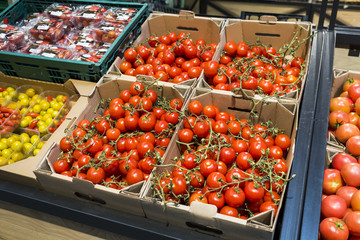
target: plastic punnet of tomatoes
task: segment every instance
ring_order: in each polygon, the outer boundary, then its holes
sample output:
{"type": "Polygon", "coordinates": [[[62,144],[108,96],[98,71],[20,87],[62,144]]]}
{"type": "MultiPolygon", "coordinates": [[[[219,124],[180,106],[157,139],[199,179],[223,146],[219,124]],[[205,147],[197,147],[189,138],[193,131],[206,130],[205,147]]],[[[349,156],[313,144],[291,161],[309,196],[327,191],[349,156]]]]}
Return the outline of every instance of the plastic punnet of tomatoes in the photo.
{"type": "Polygon", "coordinates": [[[22,115],[20,123],[20,127],[39,131],[42,136],[48,133],[48,128],[59,113],[64,105],[69,99],[69,95],[65,92],[53,91],[46,91],[37,96],[35,95],[31,98],[29,108],[28,106],[22,115]]]}
{"type": "Polygon", "coordinates": [[[120,79],[108,82],[97,87],[95,92],[86,102],[85,106],[77,106],[79,112],[73,125],[68,127],[69,131],[50,152],[46,161],[52,170],[51,174],[43,174],[43,169],[37,173],[40,183],[49,191],[72,197],[76,197],[73,192],[78,192],[82,195],[95,197],[104,201],[109,206],[138,215],[143,215],[139,199],[140,191],[153,168],[155,164],[160,164],[173,135],[183,115],[182,108],[186,94],[190,91],[188,87],[173,88],[168,86],[160,86],[155,83],[143,83],[120,79]],[[48,182],[55,182],[62,188],[56,188],[48,182]],[[71,177],[70,181],[61,175],[71,177]],[[130,196],[126,194],[118,194],[131,192],[130,196]],[[65,191],[71,188],[75,191],[65,191]]]}
{"type": "Polygon", "coordinates": [[[14,94],[16,94],[16,92],[17,86],[13,84],[5,82],[0,82],[0,99],[1,101],[5,100],[9,100],[11,101],[14,94]]]}
{"type": "MultiPolygon", "coordinates": [[[[55,132],[65,120],[67,117],[67,115],[71,109],[75,104],[78,99],[79,99],[80,95],[76,94],[69,97],[69,98],[61,109],[48,128],[48,133],[51,134],[55,132]]],[[[44,138],[46,136],[45,134],[44,138]]],[[[39,149],[41,149],[40,147],[39,149]]]]}
{"type": "Polygon", "coordinates": [[[100,22],[97,24],[95,24],[93,30],[92,30],[95,41],[99,42],[108,43],[113,43],[116,39],[119,36],[126,26],[127,25],[111,22],[107,22],[103,21],[105,22],[100,22]]]}
{"type": "Polygon", "coordinates": [[[205,67],[204,73],[205,77],[203,81],[199,82],[198,87],[211,87],[218,90],[234,91],[237,94],[252,96],[259,94],[264,96],[285,97],[298,100],[306,75],[311,39],[311,24],[306,22],[299,25],[295,23],[276,22],[275,24],[258,21],[247,21],[229,20],[225,28],[224,37],[219,44],[220,53],[211,61],[205,67]]]}
{"type": "Polygon", "coordinates": [[[12,132],[16,129],[20,122],[21,117],[20,113],[19,106],[16,102],[5,100],[0,100],[0,133],[12,132]]]}
{"type": "Polygon", "coordinates": [[[44,10],[44,14],[49,18],[52,18],[59,19],[63,20],[66,25],[68,26],[72,26],[72,22],[71,21],[73,17],[75,8],[73,6],[55,3],[53,4],[52,4],[44,10]]]}
{"type": "Polygon", "coordinates": [[[81,29],[81,28],[86,27],[93,24],[101,21],[103,16],[103,13],[107,10],[104,6],[98,5],[87,5],[85,6],[79,6],[75,12],[73,20],[75,26],[81,29]]]}
{"type": "Polygon", "coordinates": [[[60,40],[63,36],[67,30],[67,26],[63,23],[63,21],[59,19],[41,18],[36,22],[36,24],[29,29],[29,32],[32,37],[37,40],[45,40],[54,43],[60,40]]]}
{"type": "Polygon", "coordinates": [[[351,239],[360,235],[360,184],[359,180],[360,176],[360,164],[359,159],[360,153],[359,148],[360,144],[359,115],[358,106],[360,94],[360,74],[356,72],[338,70],[334,70],[334,78],[331,95],[329,119],[329,136],[326,157],[326,161],[323,182],[323,193],[321,205],[321,219],[319,231],[320,235],[323,239],[329,239],[334,236],[337,239],[351,239]]]}
{"type": "Polygon", "coordinates": [[[106,21],[115,23],[120,24],[125,24],[129,23],[136,14],[137,10],[136,9],[122,8],[109,8],[103,15],[104,20],[106,21]]]}
{"type": "Polygon", "coordinates": [[[1,50],[5,50],[14,51],[24,46],[25,44],[25,33],[17,27],[10,25],[5,24],[1,24],[0,27],[0,40],[7,43],[9,45],[5,47],[1,47],[4,48],[1,50]]]}
{"type": "Polygon", "coordinates": [[[142,32],[131,47],[124,52],[124,58],[120,61],[115,61],[109,71],[114,71],[119,72],[132,79],[137,75],[146,75],[151,76],[157,79],[161,76],[161,81],[172,83],[178,83],[192,79],[196,79],[202,74],[204,62],[211,61],[216,51],[220,38],[220,29],[223,19],[196,17],[180,11],[180,14],[151,14],[142,27],[142,32]]]}
{"type": "Polygon", "coordinates": [[[151,176],[151,184],[144,194],[143,208],[148,218],[187,228],[191,225],[210,227],[222,232],[224,237],[243,236],[242,239],[247,239],[255,234],[265,239],[270,239],[274,232],[276,220],[281,207],[281,200],[285,189],[286,183],[292,179],[289,175],[289,170],[291,166],[295,135],[294,124],[296,104],[292,103],[283,104],[276,102],[265,104],[261,102],[254,106],[251,100],[236,99],[232,96],[203,89],[197,89],[188,104],[186,110],[186,116],[178,130],[163,164],[158,166],[151,176]],[[255,227],[250,224],[253,220],[262,223],[255,227]],[[165,206],[166,212],[162,210],[165,206]],[[154,198],[158,200],[154,203],[154,198]]]}

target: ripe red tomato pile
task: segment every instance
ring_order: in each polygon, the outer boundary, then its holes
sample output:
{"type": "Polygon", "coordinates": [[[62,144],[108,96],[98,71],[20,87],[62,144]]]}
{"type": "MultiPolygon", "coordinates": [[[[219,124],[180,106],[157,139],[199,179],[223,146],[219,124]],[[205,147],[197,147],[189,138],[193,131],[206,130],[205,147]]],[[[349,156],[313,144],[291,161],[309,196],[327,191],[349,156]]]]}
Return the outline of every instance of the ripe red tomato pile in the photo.
{"type": "Polygon", "coordinates": [[[81,120],[69,136],[64,137],[60,142],[60,147],[63,152],[53,166],[56,172],[71,177],[76,177],[89,180],[95,184],[99,184],[118,189],[147,179],[155,164],[159,164],[176,126],[183,114],[180,110],[183,104],[181,100],[176,98],[171,100],[158,96],[154,90],[148,89],[140,82],[133,82],[129,89],[122,90],[118,98],[103,102],[99,105],[105,110],[103,114],[90,120],[81,120]]]}
{"type": "Polygon", "coordinates": [[[174,202],[189,205],[194,201],[215,205],[220,213],[245,219],[269,210],[274,210],[276,215],[281,194],[287,181],[286,176],[288,169],[285,159],[291,143],[290,138],[279,129],[272,127],[270,123],[251,124],[245,119],[238,120],[234,115],[221,111],[214,105],[204,105],[199,101],[193,100],[188,107],[188,114],[183,121],[183,127],[178,134],[182,155],[177,158],[173,159],[173,163],[160,166],[159,171],[153,172],[152,182],[153,188],[164,202],[174,202]],[[170,166],[173,167],[171,171],[167,170],[170,166]]]}
{"type": "Polygon", "coordinates": [[[298,89],[301,87],[301,78],[304,74],[304,59],[300,57],[293,57],[290,61],[286,60],[284,50],[277,51],[275,48],[261,44],[248,45],[244,42],[235,43],[234,41],[228,41],[225,45],[221,56],[219,62],[214,61],[210,61],[205,71],[206,81],[215,89],[232,91],[234,89],[244,89],[256,91],[258,93],[269,95],[276,95],[280,96],[298,89]]]}
{"type": "Polygon", "coordinates": [[[337,153],[332,159],[331,168],[324,170],[323,192],[323,196],[321,209],[322,221],[320,225],[320,234],[323,239],[355,239],[360,236],[360,165],[356,157],[360,156],[359,148],[360,144],[359,116],[360,110],[360,80],[354,79],[348,79],[343,85],[343,91],[339,97],[332,98],[330,104],[329,127],[329,132],[333,133],[338,141],[346,146],[346,152],[337,153]]]}
{"type": "Polygon", "coordinates": [[[207,43],[202,38],[195,41],[190,38],[187,34],[182,32],[182,33],[177,34],[173,32],[161,36],[150,36],[147,42],[150,47],[146,45],[141,45],[135,48],[130,48],[125,51],[124,55],[125,61],[120,64],[120,69],[123,74],[134,76],[139,75],[149,75],[166,82],[179,83],[190,79],[199,77],[204,68],[212,68],[205,63],[212,60],[214,54],[217,47],[217,43],[207,43]]]}

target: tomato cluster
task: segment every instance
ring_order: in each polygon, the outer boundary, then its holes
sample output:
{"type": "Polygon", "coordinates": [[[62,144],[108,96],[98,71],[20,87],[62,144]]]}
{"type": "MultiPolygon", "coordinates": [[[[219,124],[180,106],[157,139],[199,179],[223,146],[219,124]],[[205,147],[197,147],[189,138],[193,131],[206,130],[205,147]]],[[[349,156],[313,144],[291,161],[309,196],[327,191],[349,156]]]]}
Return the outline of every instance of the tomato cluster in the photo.
{"type": "Polygon", "coordinates": [[[228,41],[225,45],[221,56],[219,62],[215,61],[209,62],[205,70],[206,81],[214,88],[220,90],[226,90],[231,91],[235,89],[245,89],[268,95],[276,95],[280,96],[298,89],[301,87],[301,78],[304,74],[304,58],[292,56],[291,61],[286,60],[284,51],[277,51],[275,48],[258,43],[251,46],[244,42],[235,43],[234,41],[228,41]]]}
{"type": "Polygon", "coordinates": [[[167,170],[172,165],[172,171],[157,171],[152,179],[153,188],[159,197],[165,202],[174,202],[186,204],[196,201],[215,205],[220,213],[246,219],[261,212],[274,209],[275,216],[286,179],[288,168],[285,159],[292,140],[286,135],[281,133],[280,129],[272,127],[270,123],[260,123],[253,125],[245,119],[237,120],[234,115],[221,111],[214,105],[204,105],[199,101],[193,100],[188,107],[188,114],[183,121],[183,127],[178,134],[181,156],[175,158],[171,164],[163,165],[167,170]]]}
{"type": "Polygon", "coordinates": [[[63,137],[59,144],[62,152],[58,160],[54,162],[54,170],[58,173],[72,177],[76,177],[89,180],[95,184],[102,184],[109,187],[121,189],[126,186],[148,179],[150,173],[156,164],[161,163],[161,158],[164,154],[176,126],[183,114],[180,110],[183,104],[182,100],[175,98],[170,101],[163,97],[158,96],[155,91],[147,88],[140,82],[135,82],[127,89],[121,91],[119,97],[103,102],[99,105],[105,110],[103,114],[91,120],[81,120],[77,125],[70,136],[63,137]]]}
{"type": "Polygon", "coordinates": [[[166,82],[179,83],[194,78],[198,78],[206,66],[206,62],[211,61],[217,47],[216,43],[207,44],[204,39],[193,40],[184,32],[177,34],[172,32],[161,36],[150,36],[146,43],[149,45],[141,45],[134,48],[128,48],[124,53],[125,60],[120,65],[120,71],[124,74],[133,76],[140,75],[149,75],[166,82]]]}

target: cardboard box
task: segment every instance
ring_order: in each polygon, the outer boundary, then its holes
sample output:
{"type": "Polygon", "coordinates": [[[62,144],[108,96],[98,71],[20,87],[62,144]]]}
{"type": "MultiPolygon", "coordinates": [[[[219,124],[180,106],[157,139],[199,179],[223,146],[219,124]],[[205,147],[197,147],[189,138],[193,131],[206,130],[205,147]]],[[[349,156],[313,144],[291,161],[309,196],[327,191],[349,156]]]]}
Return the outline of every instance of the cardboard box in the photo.
{"type": "MultiPolygon", "coordinates": [[[[188,11],[180,11],[180,14],[152,13],[144,23],[141,28],[141,33],[133,44],[133,46],[141,45],[152,35],[160,36],[167,33],[172,32],[178,34],[182,32],[190,33],[190,37],[195,41],[200,38],[204,39],[208,43],[219,43],[222,27],[224,23],[224,19],[220,18],[211,18],[194,16],[196,15],[192,12],[188,11]]],[[[125,78],[135,81],[135,77],[122,74],[119,67],[124,60],[124,58],[120,59],[118,56],[108,70],[107,74],[121,75],[125,78]]],[[[194,87],[198,79],[190,80],[194,87]]],[[[169,82],[165,82],[164,85],[174,85],[169,82]]],[[[146,42],[145,46],[149,46],[146,42]]]]}
{"type": "MultiPolygon", "coordinates": [[[[112,189],[98,184],[94,184],[87,180],[67,177],[56,173],[52,170],[53,163],[57,160],[61,151],[58,142],[52,145],[52,146],[35,170],[35,174],[42,187],[47,191],[66,196],[80,199],[100,204],[104,206],[120,210],[132,214],[140,216],[144,216],[139,197],[145,181],[135,184],[121,190],[112,189]]],[[[113,80],[96,87],[95,91],[89,97],[83,98],[81,103],[77,104],[72,108],[77,114],[73,118],[68,126],[70,130],[80,121],[84,119],[90,120],[99,115],[99,112],[95,113],[94,110],[98,104],[102,99],[118,97],[121,91],[129,88],[133,81],[118,78],[120,80],[113,80]]],[[[178,98],[184,100],[187,94],[189,94],[190,88],[185,86],[158,86],[154,85],[149,88],[155,90],[159,96],[167,97],[169,99],[178,98]]],[[[61,137],[66,135],[64,133],[61,137]]]]}
{"type": "MultiPolygon", "coordinates": [[[[312,32],[312,24],[309,22],[285,22],[277,21],[275,17],[265,16],[258,20],[248,20],[228,19],[225,25],[223,34],[221,37],[219,45],[213,60],[219,61],[220,57],[225,45],[229,41],[234,41],[235,43],[244,42],[253,44],[259,41],[266,45],[270,45],[278,51],[284,44],[289,44],[292,40],[295,32],[300,31],[298,36],[299,40],[306,39],[312,32]]],[[[311,39],[309,39],[306,43],[301,45],[296,52],[296,56],[302,57],[308,64],[310,55],[311,39]]],[[[286,95],[282,98],[294,99],[300,101],[300,97],[298,98],[297,91],[286,95]]],[[[236,94],[245,95],[248,97],[252,97],[256,94],[250,90],[245,90],[242,92],[237,92],[236,94]]],[[[201,79],[196,87],[209,87],[209,84],[203,79],[201,79]]],[[[301,96],[304,86],[306,77],[306,73],[303,77],[301,89],[299,96],[301,96]]],[[[214,91],[218,91],[222,92],[223,91],[214,89],[214,91]]],[[[307,72],[307,64],[305,70],[307,72]]]]}
{"type": "MultiPolygon", "coordinates": [[[[168,204],[165,208],[159,199],[154,199],[150,181],[149,181],[142,196],[143,200],[142,205],[147,218],[156,220],[168,225],[171,225],[197,231],[227,239],[273,239],[275,228],[278,218],[273,218],[273,212],[266,212],[258,215],[248,220],[230,217],[222,214],[217,213],[217,208],[213,205],[194,202],[189,207],[181,204],[177,205],[168,204]]],[[[292,144],[288,153],[286,161],[289,167],[289,175],[295,147],[295,139],[297,126],[296,103],[292,101],[280,101],[282,100],[265,103],[260,103],[253,109],[258,113],[258,118],[253,118],[253,123],[255,124],[261,121],[272,121],[275,126],[283,129],[288,136],[291,136],[292,144]]],[[[200,101],[203,105],[212,104],[218,106],[221,111],[225,111],[235,115],[239,119],[245,118],[249,119],[249,112],[254,106],[254,101],[238,98],[230,93],[222,92],[215,92],[208,89],[195,89],[188,101],[195,100],[200,101]]],[[[177,132],[168,153],[165,158],[164,164],[170,164],[173,158],[181,156],[180,148],[177,144],[178,136],[177,132]]],[[[164,171],[164,168],[158,168],[154,171],[160,172],[164,171]]],[[[278,209],[279,213],[281,210],[282,201],[278,209]]],[[[183,129],[182,124],[177,131],[183,129]]],[[[283,199],[285,189],[282,194],[283,199]]],[[[169,170],[173,170],[170,166],[169,170]]]]}
{"type": "MultiPolygon", "coordinates": [[[[61,139],[61,135],[68,126],[75,111],[71,110],[67,116],[67,118],[55,133],[48,140],[37,156],[32,157],[16,162],[12,164],[0,167],[0,179],[4,179],[28,186],[40,188],[41,186],[37,181],[36,177],[33,172],[53,142],[57,142],[61,139]]],[[[50,90],[64,92],[68,93],[70,95],[78,94],[86,96],[92,92],[94,87],[95,87],[95,83],[88,82],[76,80],[69,80],[64,84],[59,84],[28,79],[16,77],[8,76],[0,73],[0,82],[4,82],[11,83],[17,86],[28,85],[36,86],[40,86],[44,91],[50,90]]],[[[76,103],[82,103],[82,98],[81,96],[76,103]]]]}

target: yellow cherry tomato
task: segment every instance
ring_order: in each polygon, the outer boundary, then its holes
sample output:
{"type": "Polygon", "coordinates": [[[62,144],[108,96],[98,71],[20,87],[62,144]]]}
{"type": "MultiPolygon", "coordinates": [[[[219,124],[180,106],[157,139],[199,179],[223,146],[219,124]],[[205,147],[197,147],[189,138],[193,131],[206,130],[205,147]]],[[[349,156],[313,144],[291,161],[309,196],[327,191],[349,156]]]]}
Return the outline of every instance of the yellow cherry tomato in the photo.
{"type": "Polygon", "coordinates": [[[12,150],[9,148],[2,150],[2,156],[6,158],[9,158],[12,153],[12,150]]]}
{"type": "Polygon", "coordinates": [[[33,112],[38,113],[38,115],[41,111],[41,106],[39,104],[35,104],[33,107],[33,112]]]}
{"type": "Polygon", "coordinates": [[[11,144],[11,148],[14,152],[21,151],[22,147],[23,147],[23,143],[19,141],[16,141],[11,144]]]}
{"type": "Polygon", "coordinates": [[[32,146],[32,144],[28,142],[29,143],[24,143],[23,148],[23,152],[26,154],[31,150],[32,146]]]}
{"type": "Polygon", "coordinates": [[[37,149],[41,149],[45,144],[44,140],[43,142],[42,140],[41,143],[40,141],[36,147],[37,149]]]}
{"type": "Polygon", "coordinates": [[[6,143],[0,141],[0,151],[1,151],[7,148],[8,147],[6,143]]]}
{"type": "Polygon", "coordinates": [[[36,149],[38,148],[34,149],[33,154],[35,157],[40,151],[40,149],[36,149]]]}
{"type": "Polygon", "coordinates": [[[14,152],[11,157],[11,161],[12,160],[15,162],[19,161],[23,159],[24,159],[24,154],[21,152],[14,152]]]}
{"type": "Polygon", "coordinates": [[[45,124],[40,126],[39,127],[39,131],[42,135],[43,134],[47,132],[47,127],[49,127],[45,124]]]}
{"type": "Polygon", "coordinates": [[[0,166],[3,166],[8,164],[8,162],[7,158],[6,158],[2,156],[1,158],[0,156],[0,166]]]}
{"type": "Polygon", "coordinates": [[[38,135],[34,135],[32,136],[31,136],[30,140],[31,144],[35,144],[40,138],[38,135]]]}
{"type": "Polygon", "coordinates": [[[21,133],[20,136],[23,143],[30,143],[30,138],[29,134],[25,133],[21,133]]]}
{"type": "Polygon", "coordinates": [[[35,94],[35,90],[32,88],[30,88],[26,90],[26,95],[29,97],[33,97],[35,94]]]}
{"type": "Polygon", "coordinates": [[[50,107],[50,103],[45,100],[41,100],[40,103],[41,108],[42,110],[46,110],[50,107]]]}
{"type": "Polygon", "coordinates": [[[28,126],[29,126],[29,121],[28,121],[24,119],[20,121],[20,127],[24,128],[28,126]]]}

